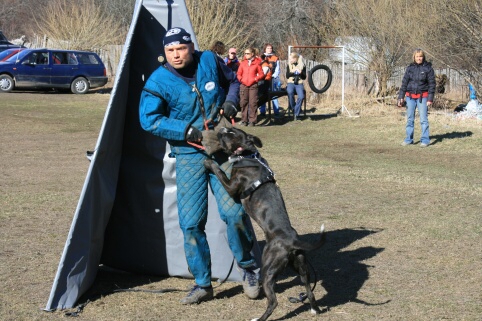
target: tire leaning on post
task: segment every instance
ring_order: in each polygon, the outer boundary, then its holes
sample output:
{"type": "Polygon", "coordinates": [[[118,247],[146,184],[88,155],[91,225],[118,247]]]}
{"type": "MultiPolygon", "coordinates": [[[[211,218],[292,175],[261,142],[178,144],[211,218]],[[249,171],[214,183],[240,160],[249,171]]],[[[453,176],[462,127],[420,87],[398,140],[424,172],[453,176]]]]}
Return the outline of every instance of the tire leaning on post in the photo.
{"type": "Polygon", "coordinates": [[[308,76],[308,82],[310,87],[312,91],[319,94],[323,93],[327,91],[331,85],[332,81],[332,72],[331,70],[328,66],[321,64],[315,66],[309,71],[308,76]],[[320,89],[315,86],[313,79],[313,74],[320,69],[325,70],[327,74],[327,79],[325,85],[321,88],[320,89]]]}

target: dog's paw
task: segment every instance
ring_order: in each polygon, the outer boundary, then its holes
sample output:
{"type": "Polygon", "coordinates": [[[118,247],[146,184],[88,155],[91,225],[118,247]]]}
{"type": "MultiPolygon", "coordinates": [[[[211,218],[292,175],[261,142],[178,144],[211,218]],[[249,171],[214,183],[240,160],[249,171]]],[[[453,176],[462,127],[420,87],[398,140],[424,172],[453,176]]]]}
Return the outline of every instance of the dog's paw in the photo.
{"type": "Polygon", "coordinates": [[[204,166],[205,168],[210,170],[212,167],[214,163],[215,162],[211,159],[208,158],[204,160],[204,166]]]}
{"type": "Polygon", "coordinates": [[[322,310],[317,306],[313,307],[315,308],[311,307],[310,309],[310,313],[314,315],[319,314],[323,313],[322,312],[322,310]]]}

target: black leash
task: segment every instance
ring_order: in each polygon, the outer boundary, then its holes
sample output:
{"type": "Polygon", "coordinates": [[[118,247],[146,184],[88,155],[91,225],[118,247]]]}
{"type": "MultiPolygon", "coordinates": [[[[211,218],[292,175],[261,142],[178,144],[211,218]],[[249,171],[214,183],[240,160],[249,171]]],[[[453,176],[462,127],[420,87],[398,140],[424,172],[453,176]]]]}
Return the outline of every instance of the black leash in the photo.
{"type": "MultiPolygon", "coordinates": [[[[307,294],[304,292],[300,292],[298,297],[288,297],[288,300],[292,303],[300,303],[304,302],[307,298],[307,294]]],[[[309,265],[312,270],[315,277],[314,283],[312,288],[311,289],[312,293],[313,292],[315,288],[318,281],[316,270],[313,267],[311,263],[307,260],[308,265],[309,265]]]]}
{"type": "Polygon", "coordinates": [[[116,293],[121,292],[140,292],[156,294],[160,294],[174,292],[187,292],[191,290],[189,289],[184,289],[171,288],[167,288],[155,290],[144,289],[134,288],[128,288],[122,289],[124,288],[120,288],[113,291],[114,292],[116,293]]]}
{"type": "Polygon", "coordinates": [[[90,300],[87,300],[87,301],[83,303],[78,305],[75,311],[67,312],[66,311],[65,316],[73,317],[77,317],[80,316],[80,315],[87,304],[90,303],[90,300]]]}
{"type": "MultiPolygon", "coordinates": [[[[187,292],[191,289],[185,290],[174,288],[167,288],[163,289],[153,290],[134,288],[128,288],[124,289],[120,288],[116,289],[112,292],[140,292],[158,294],[173,292],[187,292]]],[[[228,273],[224,279],[219,282],[219,284],[214,287],[212,288],[214,288],[218,287],[227,281],[233,269],[235,260],[233,256],[233,259],[229,270],[228,273]]]]}

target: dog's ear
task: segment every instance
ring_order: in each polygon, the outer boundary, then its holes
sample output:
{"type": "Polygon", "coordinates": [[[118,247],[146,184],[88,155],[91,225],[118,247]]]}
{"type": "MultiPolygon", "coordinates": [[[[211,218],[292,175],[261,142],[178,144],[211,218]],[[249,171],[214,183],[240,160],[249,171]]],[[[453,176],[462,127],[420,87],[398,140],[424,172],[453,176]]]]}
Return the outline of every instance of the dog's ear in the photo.
{"type": "Polygon", "coordinates": [[[262,147],[262,141],[258,137],[253,135],[249,135],[249,138],[255,145],[256,146],[260,148],[262,147]]]}

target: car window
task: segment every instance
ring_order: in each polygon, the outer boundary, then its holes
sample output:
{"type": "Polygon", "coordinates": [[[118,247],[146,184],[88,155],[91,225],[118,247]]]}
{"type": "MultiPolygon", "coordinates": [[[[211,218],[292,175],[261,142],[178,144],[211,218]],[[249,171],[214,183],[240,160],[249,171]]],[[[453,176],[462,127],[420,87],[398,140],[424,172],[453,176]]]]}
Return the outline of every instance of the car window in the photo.
{"type": "Polygon", "coordinates": [[[73,53],[69,53],[68,56],[68,63],[71,64],[76,64],[74,65],[78,64],[77,58],[76,57],[73,53]]]}
{"type": "Polygon", "coordinates": [[[54,64],[71,65],[75,65],[77,64],[77,60],[74,55],[74,54],[66,52],[52,52],[52,59],[54,64]]]}
{"type": "Polygon", "coordinates": [[[94,65],[100,64],[99,60],[97,59],[96,55],[95,55],[91,53],[77,53],[77,57],[79,62],[83,64],[96,64],[94,65]]]}
{"type": "Polygon", "coordinates": [[[0,61],[1,61],[8,57],[14,52],[16,51],[12,49],[7,49],[9,50],[6,50],[2,52],[0,52],[0,61]]]}
{"type": "Polygon", "coordinates": [[[20,60],[24,58],[28,53],[30,51],[24,50],[26,51],[21,51],[4,61],[10,63],[14,63],[17,61],[15,60],[20,60]]]}
{"type": "Polygon", "coordinates": [[[41,52],[38,57],[37,64],[49,64],[49,56],[47,52],[41,52]]]}
{"type": "Polygon", "coordinates": [[[48,64],[48,52],[33,52],[29,54],[23,62],[23,64],[48,64]]]}

